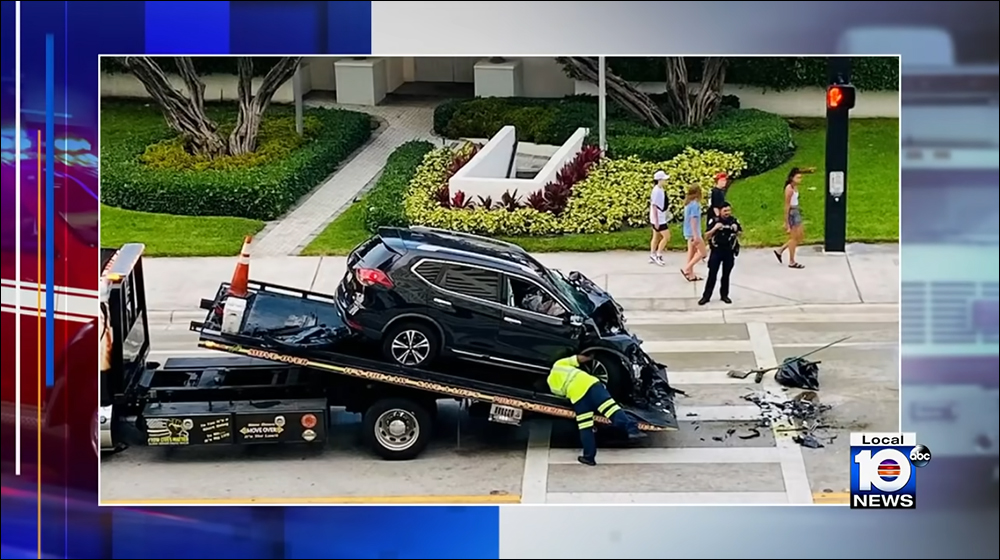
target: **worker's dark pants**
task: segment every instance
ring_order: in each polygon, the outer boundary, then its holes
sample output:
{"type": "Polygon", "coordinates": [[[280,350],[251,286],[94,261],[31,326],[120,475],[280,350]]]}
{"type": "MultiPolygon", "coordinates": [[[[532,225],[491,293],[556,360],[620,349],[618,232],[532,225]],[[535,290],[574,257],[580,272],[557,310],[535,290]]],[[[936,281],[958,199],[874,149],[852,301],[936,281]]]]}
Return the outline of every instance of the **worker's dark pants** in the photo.
{"type": "Polygon", "coordinates": [[[716,281],[720,280],[719,296],[726,299],[729,295],[730,285],[730,276],[735,263],[735,257],[732,250],[728,248],[713,247],[710,253],[708,261],[708,275],[705,281],[705,285],[703,295],[703,299],[710,299],[714,292],[716,281]],[[719,274],[721,268],[721,279],[719,279],[719,274]]]}
{"type": "Polygon", "coordinates": [[[595,383],[587,392],[582,399],[573,404],[580,434],[584,457],[594,459],[597,452],[597,446],[594,432],[595,424],[595,413],[611,420],[614,427],[630,434],[638,434],[639,430],[637,425],[620,407],[611,396],[605,386],[601,383],[595,383]]]}

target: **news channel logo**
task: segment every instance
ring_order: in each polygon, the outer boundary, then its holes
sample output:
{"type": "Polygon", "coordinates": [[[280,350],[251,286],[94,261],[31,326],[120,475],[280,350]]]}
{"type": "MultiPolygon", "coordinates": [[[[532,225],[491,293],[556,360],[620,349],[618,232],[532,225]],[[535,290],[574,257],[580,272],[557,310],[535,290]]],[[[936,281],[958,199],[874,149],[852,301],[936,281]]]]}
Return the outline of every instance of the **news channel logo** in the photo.
{"type": "Polygon", "coordinates": [[[915,433],[851,433],[850,438],[850,505],[852,509],[908,509],[916,507],[916,469],[926,467],[931,462],[931,452],[926,446],[918,444],[915,433]]]}

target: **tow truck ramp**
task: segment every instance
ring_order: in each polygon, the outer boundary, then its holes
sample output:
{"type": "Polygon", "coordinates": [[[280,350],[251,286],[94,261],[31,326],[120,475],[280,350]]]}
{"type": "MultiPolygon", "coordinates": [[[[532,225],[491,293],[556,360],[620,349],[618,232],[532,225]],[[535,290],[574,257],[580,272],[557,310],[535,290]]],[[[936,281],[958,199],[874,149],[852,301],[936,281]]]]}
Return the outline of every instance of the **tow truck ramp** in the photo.
{"type": "MultiPolygon", "coordinates": [[[[203,322],[191,322],[190,329],[199,333],[199,346],[208,349],[320,371],[359,381],[365,384],[427,395],[430,399],[451,398],[463,401],[489,404],[491,421],[518,425],[526,412],[559,418],[574,419],[575,414],[569,403],[551,394],[435,371],[407,368],[339,351],[351,337],[338,305],[331,296],[279,285],[250,281],[246,298],[229,297],[230,285],[223,282],[214,299],[201,301],[208,314],[203,322]]],[[[669,411],[645,410],[622,405],[644,431],[673,431],[679,427],[672,405],[669,411]]],[[[611,424],[607,418],[599,417],[598,423],[611,424]]]]}

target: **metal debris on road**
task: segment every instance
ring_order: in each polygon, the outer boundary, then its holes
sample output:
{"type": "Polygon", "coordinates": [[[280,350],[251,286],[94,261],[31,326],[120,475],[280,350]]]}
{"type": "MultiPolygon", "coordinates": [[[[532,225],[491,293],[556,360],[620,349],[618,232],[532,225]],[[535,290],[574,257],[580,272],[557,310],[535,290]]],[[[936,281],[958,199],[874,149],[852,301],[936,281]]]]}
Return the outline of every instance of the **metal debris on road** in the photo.
{"type": "Polygon", "coordinates": [[[793,441],[801,446],[813,449],[817,449],[825,447],[825,445],[819,441],[816,437],[811,434],[807,434],[802,435],[793,437],[793,441]]]}
{"type": "MultiPolygon", "coordinates": [[[[768,428],[783,423],[789,423],[799,434],[792,439],[797,443],[808,448],[819,448],[824,447],[815,432],[823,428],[820,421],[823,414],[832,407],[820,404],[816,393],[811,391],[800,392],[795,398],[788,398],[787,395],[765,390],[760,390],[746,394],[741,398],[758,406],[762,412],[757,425],[762,428],[768,428]]],[[[757,435],[751,435],[743,439],[749,439],[759,436],[759,430],[757,435]]]]}

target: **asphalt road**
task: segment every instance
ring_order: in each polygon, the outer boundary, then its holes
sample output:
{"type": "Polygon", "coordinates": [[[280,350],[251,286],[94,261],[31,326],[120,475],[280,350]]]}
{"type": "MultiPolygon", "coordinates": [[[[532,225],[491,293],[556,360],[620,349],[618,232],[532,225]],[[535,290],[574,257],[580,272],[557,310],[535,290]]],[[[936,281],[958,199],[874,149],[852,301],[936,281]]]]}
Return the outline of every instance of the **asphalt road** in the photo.
{"type": "MultiPolygon", "coordinates": [[[[102,461],[101,501],[114,504],[249,503],[754,503],[845,503],[849,472],[848,434],[853,431],[893,432],[899,428],[898,324],[883,316],[862,322],[857,316],[846,316],[852,322],[830,322],[837,316],[799,314],[792,323],[784,313],[753,318],[761,322],[717,324],[658,324],[655,315],[633,319],[629,326],[645,341],[645,349],[669,367],[672,383],[690,394],[679,401],[680,431],[655,435],[632,447],[602,447],[595,469],[576,464],[576,436],[572,423],[539,421],[516,429],[469,419],[454,403],[442,402],[435,440],[420,459],[399,463],[380,461],[359,444],[360,417],[344,413],[334,414],[334,436],[325,449],[287,447],[158,449],[132,448],[102,461]],[[780,429],[756,429],[762,410],[743,396],[768,391],[776,401],[792,398],[768,378],[762,385],[727,378],[726,370],[768,366],[849,335],[852,339],[817,356],[821,361],[822,403],[831,406],[821,421],[830,427],[816,432],[823,448],[806,448],[793,441],[793,432],[780,429]]],[[[196,336],[178,325],[152,325],[152,360],[209,353],[196,347],[196,336]]]]}

